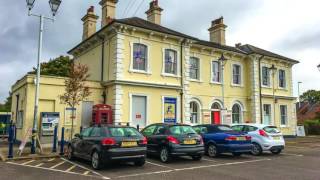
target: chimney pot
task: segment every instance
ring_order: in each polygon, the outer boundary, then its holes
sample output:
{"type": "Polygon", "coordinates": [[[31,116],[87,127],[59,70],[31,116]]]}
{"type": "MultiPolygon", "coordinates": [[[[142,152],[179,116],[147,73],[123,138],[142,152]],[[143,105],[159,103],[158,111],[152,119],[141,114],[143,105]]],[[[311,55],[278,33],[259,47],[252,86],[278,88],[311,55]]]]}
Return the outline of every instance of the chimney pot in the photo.
{"type": "Polygon", "coordinates": [[[220,17],[220,18],[213,20],[211,26],[208,30],[210,33],[210,41],[213,42],[223,45],[225,45],[226,44],[225,33],[227,27],[224,23],[223,21],[223,17],[220,17]]]}
{"type": "Polygon", "coordinates": [[[102,6],[102,20],[101,24],[102,28],[107,25],[111,22],[112,22],[112,20],[115,19],[116,13],[116,5],[118,2],[118,0],[101,0],[99,4],[102,6]],[[113,19],[111,20],[109,19],[113,19]]]}
{"type": "Polygon", "coordinates": [[[87,14],[81,19],[83,22],[83,35],[82,39],[84,40],[86,39],[95,33],[96,33],[96,23],[98,18],[99,18],[98,16],[94,14],[94,6],[92,6],[87,10],[87,14]]]}
{"type": "Polygon", "coordinates": [[[156,24],[161,25],[161,12],[164,10],[159,6],[158,1],[159,0],[152,0],[154,1],[150,2],[150,6],[148,11],[146,11],[148,21],[156,24]]]}

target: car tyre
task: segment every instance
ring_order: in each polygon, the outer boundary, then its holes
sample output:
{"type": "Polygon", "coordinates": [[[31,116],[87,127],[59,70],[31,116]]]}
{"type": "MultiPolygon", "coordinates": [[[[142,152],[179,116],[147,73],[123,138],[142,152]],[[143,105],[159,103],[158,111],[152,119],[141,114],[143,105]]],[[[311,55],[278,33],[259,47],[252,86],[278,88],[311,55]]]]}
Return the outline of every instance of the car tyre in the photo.
{"type": "Polygon", "coordinates": [[[102,168],[102,164],[100,154],[99,155],[98,151],[94,151],[92,154],[91,159],[91,164],[92,168],[96,170],[100,170],[102,168]]]}
{"type": "Polygon", "coordinates": [[[145,162],[145,158],[141,158],[141,159],[134,161],[134,165],[136,166],[140,166],[140,167],[144,165],[146,161],[145,162]]]}
{"type": "Polygon", "coordinates": [[[220,154],[219,153],[217,149],[217,146],[213,144],[209,144],[207,150],[208,156],[211,157],[216,157],[220,154]]]}
{"type": "Polygon", "coordinates": [[[277,155],[281,153],[283,151],[280,149],[276,149],[278,150],[271,150],[271,153],[277,155]]]}
{"type": "Polygon", "coordinates": [[[253,145],[252,149],[251,154],[255,156],[260,156],[262,153],[262,149],[260,145],[256,143],[253,143],[253,145]]]}
{"type": "Polygon", "coordinates": [[[203,158],[202,157],[201,155],[194,155],[196,156],[191,156],[194,161],[199,161],[203,158]]]}
{"type": "Polygon", "coordinates": [[[232,156],[239,157],[243,154],[241,153],[236,152],[232,153],[234,155],[232,156]]]}
{"type": "Polygon", "coordinates": [[[168,148],[167,147],[163,147],[160,151],[160,158],[161,162],[166,163],[170,162],[171,160],[171,159],[168,148]]]}
{"type": "Polygon", "coordinates": [[[70,160],[74,160],[74,151],[71,145],[69,145],[67,151],[67,159],[70,160]]]}

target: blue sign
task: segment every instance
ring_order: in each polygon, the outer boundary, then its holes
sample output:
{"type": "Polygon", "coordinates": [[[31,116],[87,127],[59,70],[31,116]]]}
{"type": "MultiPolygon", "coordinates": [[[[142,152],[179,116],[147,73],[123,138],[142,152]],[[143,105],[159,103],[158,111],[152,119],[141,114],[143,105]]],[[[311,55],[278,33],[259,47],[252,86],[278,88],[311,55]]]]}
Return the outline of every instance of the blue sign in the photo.
{"type": "Polygon", "coordinates": [[[175,98],[170,98],[166,97],[165,99],[164,97],[164,123],[176,123],[177,121],[177,99],[175,98]]]}

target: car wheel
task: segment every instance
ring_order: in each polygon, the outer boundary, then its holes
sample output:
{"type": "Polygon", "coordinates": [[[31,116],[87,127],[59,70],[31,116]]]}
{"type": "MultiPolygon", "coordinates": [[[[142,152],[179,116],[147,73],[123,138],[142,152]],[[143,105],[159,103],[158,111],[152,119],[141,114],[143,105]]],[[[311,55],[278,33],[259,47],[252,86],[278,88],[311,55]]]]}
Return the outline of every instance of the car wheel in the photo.
{"type": "Polygon", "coordinates": [[[251,150],[252,155],[257,156],[261,155],[262,153],[262,149],[260,145],[256,143],[253,143],[252,152],[251,150]]]}
{"type": "Polygon", "coordinates": [[[69,160],[73,160],[74,158],[73,149],[71,145],[69,145],[67,151],[67,159],[69,160]]]}
{"type": "Polygon", "coordinates": [[[238,157],[242,155],[242,153],[240,153],[234,152],[233,154],[232,152],[233,156],[238,157]]]}
{"type": "Polygon", "coordinates": [[[168,163],[171,159],[168,149],[168,148],[165,147],[161,149],[160,154],[160,158],[161,162],[166,163],[168,163]]]}
{"type": "Polygon", "coordinates": [[[203,158],[202,157],[201,155],[194,155],[196,156],[191,156],[194,161],[199,161],[203,158]]]}
{"type": "Polygon", "coordinates": [[[212,144],[211,143],[208,147],[208,148],[207,152],[209,157],[217,157],[219,155],[216,145],[212,144]]]}
{"type": "Polygon", "coordinates": [[[283,151],[280,149],[276,149],[278,150],[271,150],[272,155],[273,154],[277,154],[276,155],[281,153],[283,151]]]}
{"type": "Polygon", "coordinates": [[[98,152],[96,151],[95,150],[92,154],[91,159],[91,164],[93,168],[93,169],[97,170],[101,169],[102,165],[102,162],[100,160],[100,156],[98,152]]]}
{"type": "Polygon", "coordinates": [[[141,158],[141,159],[134,161],[134,165],[137,166],[143,166],[145,163],[145,158],[141,158]]]}

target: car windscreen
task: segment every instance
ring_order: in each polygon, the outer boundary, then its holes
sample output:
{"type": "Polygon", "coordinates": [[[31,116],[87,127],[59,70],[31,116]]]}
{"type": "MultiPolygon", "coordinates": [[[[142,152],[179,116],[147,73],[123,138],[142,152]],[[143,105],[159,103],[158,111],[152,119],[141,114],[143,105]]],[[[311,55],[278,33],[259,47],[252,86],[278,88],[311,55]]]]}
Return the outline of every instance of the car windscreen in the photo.
{"type": "Polygon", "coordinates": [[[219,131],[226,132],[234,131],[231,127],[227,126],[225,126],[219,125],[221,126],[217,126],[217,128],[219,131]]]}
{"type": "Polygon", "coordinates": [[[275,134],[280,133],[280,129],[279,131],[276,126],[267,126],[262,129],[268,133],[273,134],[275,134]]]}
{"type": "Polygon", "coordinates": [[[193,134],[197,134],[191,126],[173,126],[169,128],[171,134],[174,135],[182,135],[193,134]]]}
{"type": "Polygon", "coordinates": [[[114,137],[138,137],[136,136],[140,137],[143,136],[134,128],[130,127],[110,127],[108,128],[111,136],[114,137]]]}

